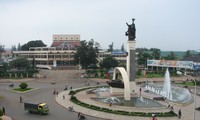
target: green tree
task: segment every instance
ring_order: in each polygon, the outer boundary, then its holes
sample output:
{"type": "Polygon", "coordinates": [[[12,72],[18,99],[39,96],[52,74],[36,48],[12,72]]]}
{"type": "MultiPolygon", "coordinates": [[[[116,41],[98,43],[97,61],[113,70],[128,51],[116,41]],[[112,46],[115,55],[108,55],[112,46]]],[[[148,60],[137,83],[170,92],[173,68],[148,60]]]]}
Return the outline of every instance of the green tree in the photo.
{"type": "Polygon", "coordinates": [[[124,43],[123,45],[122,43],[121,50],[121,51],[125,51],[124,43]]]}
{"type": "Polygon", "coordinates": [[[8,63],[3,63],[3,66],[0,67],[0,77],[4,77],[9,69],[8,63]]]}
{"type": "Polygon", "coordinates": [[[21,50],[21,46],[19,42],[18,44],[17,49],[19,52],[21,50]]]}
{"type": "Polygon", "coordinates": [[[176,60],[177,58],[177,56],[173,53],[175,52],[171,51],[170,54],[165,57],[166,60],[176,60]]]}
{"type": "Polygon", "coordinates": [[[149,50],[146,48],[137,48],[136,51],[138,53],[137,56],[138,60],[137,58],[137,64],[140,65],[146,65],[147,58],[148,59],[152,59],[152,55],[151,57],[149,50]]]}
{"type": "Polygon", "coordinates": [[[0,59],[2,54],[5,50],[4,49],[4,45],[1,45],[0,43],[0,59]]]}
{"type": "Polygon", "coordinates": [[[3,116],[3,112],[0,108],[0,120],[2,120],[1,116],[2,117],[3,116]]]}
{"type": "Polygon", "coordinates": [[[109,45],[109,49],[106,51],[111,52],[113,51],[113,42],[109,45]]]}
{"type": "Polygon", "coordinates": [[[14,45],[11,47],[11,51],[16,51],[17,50],[16,45],[14,45]]]}
{"type": "Polygon", "coordinates": [[[86,69],[87,69],[88,66],[96,66],[97,62],[98,62],[97,59],[97,54],[99,50],[99,43],[97,43],[92,39],[88,42],[85,40],[81,41],[81,45],[79,46],[77,46],[77,51],[74,56],[74,59],[78,62],[76,63],[80,62],[81,66],[86,69]]]}
{"type": "Polygon", "coordinates": [[[41,41],[41,40],[37,40],[33,41],[29,41],[28,43],[21,46],[21,50],[25,51],[29,50],[30,47],[44,47],[48,46],[41,41]]]}
{"type": "Polygon", "coordinates": [[[101,67],[106,69],[109,70],[111,68],[117,67],[118,66],[118,62],[114,57],[110,56],[107,57],[106,56],[100,64],[101,67]]]}
{"type": "Polygon", "coordinates": [[[148,51],[150,51],[151,55],[154,59],[160,59],[160,49],[154,48],[152,48],[148,51]]]}
{"type": "Polygon", "coordinates": [[[11,65],[12,68],[16,68],[20,70],[27,69],[30,67],[30,63],[29,62],[26,58],[21,57],[19,58],[18,58],[12,61],[10,65],[11,65]]]}
{"type": "Polygon", "coordinates": [[[186,58],[192,56],[191,52],[189,51],[191,50],[187,50],[184,56],[183,57],[184,60],[186,58]]]}
{"type": "Polygon", "coordinates": [[[28,86],[29,85],[25,82],[21,82],[23,83],[20,83],[19,87],[22,89],[26,89],[28,86]]]}

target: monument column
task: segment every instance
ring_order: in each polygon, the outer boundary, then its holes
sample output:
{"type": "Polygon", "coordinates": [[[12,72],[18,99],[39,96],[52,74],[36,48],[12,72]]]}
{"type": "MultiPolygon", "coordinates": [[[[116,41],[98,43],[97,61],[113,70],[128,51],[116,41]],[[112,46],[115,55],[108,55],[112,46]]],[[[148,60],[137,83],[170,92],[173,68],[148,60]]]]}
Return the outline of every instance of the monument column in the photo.
{"type": "Polygon", "coordinates": [[[135,60],[136,56],[135,54],[136,48],[135,50],[136,46],[135,48],[136,44],[136,40],[135,42],[136,34],[135,35],[136,31],[134,22],[135,20],[133,17],[132,22],[132,24],[130,24],[126,23],[128,27],[128,31],[126,32],[125,33],[126,36],[128,36],[127,49],[128,54],[127,57],[127,64],[126,64],[128,76],[129,76],[129,81],[135,81],[135,77],[136,65],[135,60]]]}
{"type": "Polygon", "coordinates": [[[135,81],[135,77],[136,67],[135,61],[136,63],[135,59],[136,55],[135,54],[136,48],[135,50],[136,46],[135,48],[136,44],[136,41],[128,41],[127,44],[127,53],[128,51],[127,60],[127,65],[126,63],[127,67],[126,65],[128,75],[129,77],[129,81],[135,81]]]}

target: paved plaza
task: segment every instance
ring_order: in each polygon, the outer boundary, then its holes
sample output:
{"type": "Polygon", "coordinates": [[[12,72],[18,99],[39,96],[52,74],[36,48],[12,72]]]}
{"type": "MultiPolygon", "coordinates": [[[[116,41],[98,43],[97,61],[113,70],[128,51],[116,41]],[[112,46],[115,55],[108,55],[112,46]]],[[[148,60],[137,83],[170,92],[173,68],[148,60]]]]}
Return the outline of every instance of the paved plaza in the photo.
{"type": "MultiPolygon", "coordinates": [[[[83,78],[79,78],[80,73],[82,73],[85,71],[74,71],[54,70],[50,71],[46,70],[40,70],[41,75],[40,78],[32,79],[13,80],[16,86],[22,81],[26,81],[30,86],[41,88],[39,89],[25,94],[13,93],[8,91],[5,85],[9,85],[10,81],[9,79],[1,79],[1,91],[5,96],[5,100],[9,101],[4,103],[10,105],[10,109],[15,108],[17,113],[12,113],[15,111],[10,110],[10,113],[6,114],[9,116],[21,119],[25,117],[25,118],[30,120],[34,119],[38,116],[29,114],[23,110],[23,106],[18,103],[18,98],[15,97],[19,95],[25,96],[24,97],[27,101],[32,99],[37,100],[43,100],[47,101],[50,105],[50,115],[46,116],[47,117],[42,119],[46,120],[61,119],[66,117],[71,120],[72,119],[77,118],[77,112],[81,112],[87,116],[88,120],[98,120],[102,119],[113,120],[151,120],[151,117],[145,117],[127,116],[112,114],[96,111],[82,107],[73,103],[69,100],[70,96],[68,95],[69,91],[62,90],[67,83],[68,87],[73,86],[73,89],[82,88],[80,87],[85,87],[85,82],[90,81],[90,86],[94,86],[97,81],[102,85],[105,85],[108,79],[91,78],[89,79],[83,78]],[[52,91],[55,87],[59,92],[59,94],[54,96],[52,95],[52,91]],[[69,106],[73,106],[75,111],[75,112],[71,113],[67,110],[69,106]],[[56,85],[50,85],[50,82],[54,80],[56,81],[56,85]],[[20,117],[15,115],[25,115],[20,117]],[[66,97],[63,100],[63,94],[66,97]],[[11,97],[10,99],[6,99],[7,97],[11,97]],[[15,107],[12,105],[16,105],[15,107]],[[13,102],[14,99],[14,104],[13,102]]],[[[108,104],[100,103],[90,99],[92,95],[86,95],[85,90],[74,95],[80,100],[96,106],[100,106],[106,108],[117,110],[131,111],[136,112],[134,111],[143,112],[166,112],[170,110],[166,107],[155,109],[149,109],[130,107],[125,107],[113,105],[111,108],[108,104]]],[[[181,120],[192,120],[193,110],[193,103],[188,105],[171,104],[174,106],[174,110],[177,114],[179,109],[183,110],[182,111],[182,116],[181,120]]],[[[142,79],[136,79],[137,82],[145,81],[149,81],[162,82],[164,78],[154,78],[148,79],[144,78],[142,79]]],[[[158,117],[158,120],[179,120],[179,117],[158,117]]],[[[177,81],[181,81],[187,79],[186,77],[182,77],[174,78],[172,76],[171,80],[177,81]]],[[[200,107],[200,96],[197,96],[196,99],[197,107],[200,107]]],[[[200,112],[196,110],[196,120],[200,119],[200,112]]],[[[152,96],[142,91],[142,96],[147,96],[151,98],[152,96]]],[[[12,120],[8,117],[4,116],[2,120],[12,120]]],[[[139,84],[135,92],[137,95],[139,92],[139,84]]],[[[168,102],[164,102],[165,106],[167,106],[168,102]]],[[[199,92],[200,87],[197,91],[199,92]]]]}
{"type": "MultiPolygon", "coordinates": [[[[128,116],[112,114],[97,111],[85,108],[75,104],[70,101],[70,95],[68,95],[69,91],[68,89],[68,91],[64,91],[59,93],[58,96],[55,97],[57,103],[66,108],[68,108],[71,106],[73,106],[75,111],[77,112],[81,112],[84,114],[111,120],[150,120],[153,118],[149,117],[144,117],[128,116]],[[63,99],[63,96],[65,96],[65,99],[63,99]]],[[[169,110],[169,108],[167,108],[168,103],[166,102],[164,103],[166,107],[160,108],[148,109],[137,107],[125,107],[114,105],[111,107],[107,104],[100,103],[90,99],[90,97],[95,96],[93,95],[86,95],[86,93],[87,92],[84,91],[80,92],[75,95],[80,101],[93,105],[111,109],[116,110],[121,110],[135,112],[168,112],[169,110]]],[[[182,111],[182,115],[181,120],[192,120],[193,110],[193,103],[188,105],[184,105],[169,103],[172,105],[173,105],[175,113],[176,113],[178,114],[178,110],[181,109],[182,111]]],[[[156,119],[161,120],[179,120],[179,118],[177,117],[159,117],[156,119]]],[[[196,96],[196,106],[200,106],[200,97],[198,96],[196,96]]],[[[198,111],[196,111],[196,120],[199,118],[200,118],[200,112],[198,111]]],[[[144,92],[142,92],[142,95],[145,96],[151,97],[150,95],[144,92]]],[[[94,80],[104,82],[105,80],[96,79],[94,80]]],[[[161,79],[156,79],[156,81],[159,81],[161,79]]],[[[179,79],[176,80],[180,80],[180,77],[179,79]]]]}

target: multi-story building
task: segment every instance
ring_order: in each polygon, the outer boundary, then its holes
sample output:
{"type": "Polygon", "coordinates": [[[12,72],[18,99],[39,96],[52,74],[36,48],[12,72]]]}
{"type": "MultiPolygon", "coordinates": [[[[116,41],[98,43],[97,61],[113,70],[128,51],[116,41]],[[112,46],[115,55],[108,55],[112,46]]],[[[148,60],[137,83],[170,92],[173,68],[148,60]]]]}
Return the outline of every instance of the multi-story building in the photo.
{"type": "MultiPolygon", "coordinates": [[[[49,69],[53,68],[64,67],[73,68],[71,67],[77,68],[79,67],[77,62],[74,59],[74,53],[76,53],[76,46],[80,46],[80,35],[76,34],[69,35],[67,34],[57,34],[53,35],[53,42],[51,46],[52,47],[33,47],[29,48],[29,51],[13,51],[14,56],[19,57],[24,57],[31,61],[35,61],[37,67],[41,68],[45,68],[49,69]]],[[[100,50],[97,58],[99,62],[104,58],[108,56],[112,56],[113,57],[118,61],[120,65],[125,65],[126,63],[126,59],[127,53],[119,50],[118,51],[108,52],[101,50],[100,50]]]]}
{"type": "Polygon", "coordinates": [[[107,52],[104,50],[100,50],[98,54],[98,61],[100,62],[101,61],[106,57],[111,56],[115,58],[119,63],[121,65],[126,65],[126,62],[127,52],[126,52],[119,50],[115,50],[111,52],[107,52]]]}
{"type": "Polygon", "coordinates": [[[31,61],[31,60],[35,60],[36,64],[36,66],[42,68],[46,68],[50,69],[53,67],[61,67],[59,66],[66,67],[76,67],[77,65],[74,59],[74,54],[76,51],[75,47],[80,45],[80,35],[76,35],[60,34],[58,35],[53,35],[53,42],[51,46],[52,47],[33,47],[29,48],[29,51],[13,51],[14,56],[19,56],[24,57],[31,61]]]}

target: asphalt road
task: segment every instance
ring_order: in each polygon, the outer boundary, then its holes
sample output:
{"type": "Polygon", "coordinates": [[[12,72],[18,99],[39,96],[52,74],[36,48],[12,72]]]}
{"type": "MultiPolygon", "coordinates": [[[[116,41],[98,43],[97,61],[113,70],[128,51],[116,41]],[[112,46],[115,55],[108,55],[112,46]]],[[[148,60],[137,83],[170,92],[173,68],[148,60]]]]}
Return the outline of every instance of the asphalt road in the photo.
{"type": "MultiPolygon", "coordinates": [[[[68,88],[72,86],[74,88],[82,86],[84,86],[84,80],[81,82],[75,82],[61,81],[57,80],[55,85],[51,85],[50,82],[52,82],[48,79],[43,79],[45,80],[35,80],[27,82],[29,87],[33,88],[37,88],[38,89],[25,93],[20,93],[14,92],[9,89],[12,89],[8,87],[10,83],[0,83],[0,96],[4,97],[0,101],[0,107],[5,107],[6,115],[10,116],[16,120],[37,120],[35,119],[42,120],[76,120],[78,119],[77,114],[76,112],[71,112],[57,104],[55,100],[55,96],[53,94],[53,90],[55,89],[60,92],[64,90],[65,85],[67,84],[68,88]],[[24,106],[23,103],[19,103],[19,97],[22,96],[24,100],[22,101],[27,102],[45,102],[49,105],[50,111],[48,115],[41,115],[29,113],[29,112],[24,110],[24,106]]],[[[89,120],[102,120],[101,118],[91,117],[92,116],[87,116],[85,117],[89,120]]],[[[15,87],[19,85],[19,83],[14,83],[15,87]]]]}

